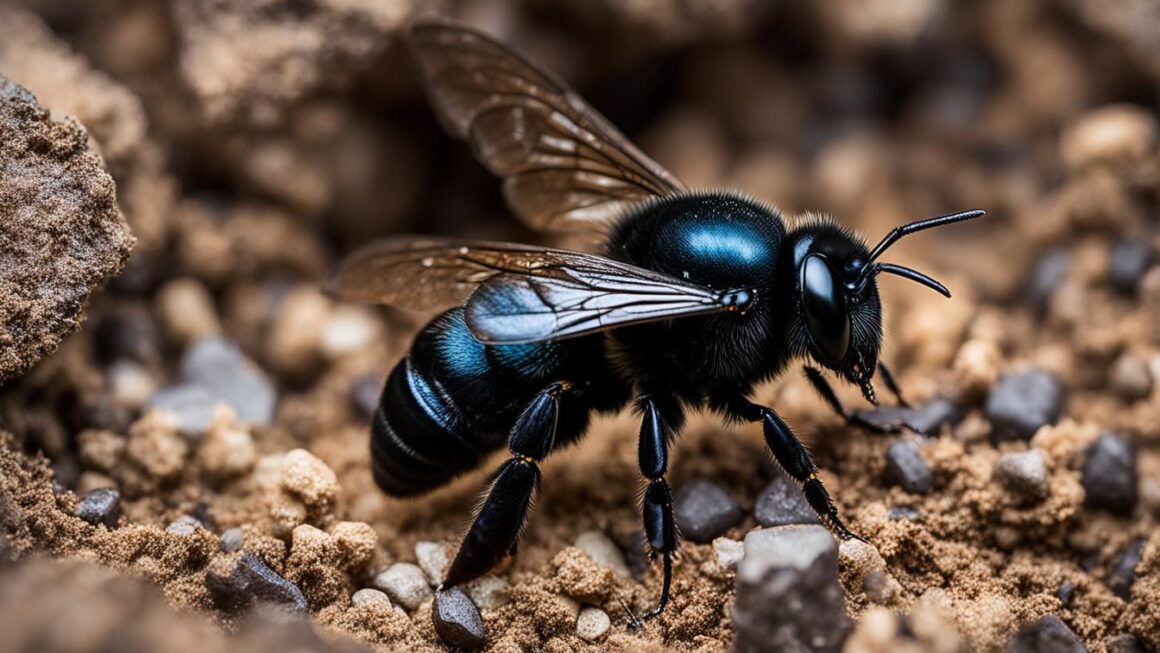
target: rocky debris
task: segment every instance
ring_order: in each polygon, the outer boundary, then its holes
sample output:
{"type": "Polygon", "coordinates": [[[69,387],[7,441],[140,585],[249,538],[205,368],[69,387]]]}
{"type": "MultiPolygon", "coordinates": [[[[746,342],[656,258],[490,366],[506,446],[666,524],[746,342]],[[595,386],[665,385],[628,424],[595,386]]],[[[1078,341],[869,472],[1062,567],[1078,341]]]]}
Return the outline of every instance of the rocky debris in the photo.
{"type": "Polygon", "coordinates": [[[298,497],[308,506],[323,506],[332,504],[338,495],[339,489],[337,478],[332,470],[322,461],[304,449],[294,449],[286,454],[282,461],[280,485],[288,492],[298,497]]]}
{"type": "Polygon", "coordinates": [[[771,481],[757,498],[754,508],[754,515],[759,524],[766,527],[799,524],[821,523],[816,514],[809,505],[800,487],[779,469],[775,469],[771,481]]]}
{"type": "Polygon", "coordinates": [[[489,575],[480,578],[468,584],[466,590],[472,601],[480,610],[489,610],[496,609],[510,602],[510,586],[507,580],[499,576],[489,575]]]}
{"type": "Polygon", "coordinates": [[[1131,594],[1131,589],[1135,582],[1137,574],[1136,570],[1142,560],[1146,539],[1136,539],[1129,544],[1118,559],[1108,578],[1108,585],[1117,596],[1126,601],[1130,600],[1131,594]]]}
{"type": "Polygon", "coordinates": [[[609,567],[596,563],[584,552],[574,547],[567,547],[552,558],[552,575],[559,592],[578,601],[589,604],[602,604],[612,593],[615,586],[615,574],[609,567]]]}
{"type": "Polygon", "coordinates": [[[448,545],[444,543],[421,541],[416,543],[414,549],[419,567],[424,571],[431,585],[436,586],[442,584],[455,551],[448,545]]]}
{"type": "Polygon", "coordinates": [[[712,542],[716,562],[722,567],[731,570],[735,570],[744,554],[744,547],[743,542],[729,538],[719,537],[712,542]]]}
{"type": "Polygon", "coordinates": [[[392,600],[411,611],[418,609],[423,603],[431,598],[433,594],[426,575],[420,567],[412,563],[400,562],[392,565],[375,577],[373,583],[375,587],[387,593],[392,600]]]}
{"type": "Polygon", "coordinates": [[[187,383],[202,386],[216,399],[229,405],[235,412],[241,422],[267,426],[272,422],[277,401],[277,394],[266,374],[244,355],[235,343],[225,338],[211,337],[199,341],[186,351],[181,362],[181,375],[187,383]]]}
{"type": "Polygon", "coordinates": [[[623,553],[614,541],[604,532],[596,530],[591,530],[580,533],[574,542],[575,547],[585,552],[598,564],[610,568],[618,575],[622,577],[628,577],[630,573],[623,553]]]}
{"type": "Polygon", "coordinates": [[[182,435],[191,439],[199,438],[213,423],[217,406],[223,403],[201,385],[185,384],[161,389],[155,392],[146,403],[148,407],[165,411],[173,416],[177,426],[182,435]]]}
{"type": "Polygon", "coordinates": [[[379,604],[389,608],[392,605],[387,594],[379,590],[371,588],[365,588],[357,591],[352,595],[351,604],[355,606],[370,604],[379,604]]]}
{"type": "Polygon", "coordinates": [[[1137,501],[1137,466],[1135,449],[1131,444],[1113,433],[1104,433],[1088,448],[1082,470],[1082,483],[1085,490],[1085,501],[1086,505],[1118,514],[1130,514],[1137,501]]]}
{"type": "Polygon", "coordinates": [[[167,282],[158,289],[155,300],[156,310],[162,324],[170,339],[180,345],[186,347],[205,339],[220,336],[222,328],[212,296],[208,288],[196,278],[182,277],[167,282]]]}
{"type": "Polygon", "coordinates": [[[607,613],[597,607],[585,607],[579,613],[576,623],[576,635],[586,642],[599,642],[605,637],[611,626],[611,621],[607,613]]]}
{"type": "Polygon", "coordinates": [[[1057,593],[1057,597],[1060,601],[1063,608],[1071,607],[1070,606],[1074,597],[1075,585],[1069,581],[1065,581],[1061,583],[1057,593]]]}
{"type": "Polygon", "coordinates": [[[339,549],[344,567],[353,570],[359,569],[367,565],[373,558],[378,542],[378,536],[373,527],[364,522],[343,521],[336,524],[331,528],[330,533],[339,549]]]}
{"type": "Polygon", "coordinates": [[[239,555],[223,556],[214,559],[207,569],[205,583],[217,606],[221,609],[231,612],[239,611],[260,603],[273,605],[299,612],[305,612],[308,608],[307,599],[299,588],[276,573],[259,558],[250,552],[239,555]]]}
{"type": "Polygon", "coordinates": [[[900,486],[909,493],[916,494],[926,494],[935,486],[927,462],[919,454],[919,444],[912,440],[897,440],[888,447],[885,471],[887,480],[893,484],[900,486]]]}
{"type": "Polygon", "coordinates": [[[1113,289],[1125,295],[1131,295],[1136,293],[1140,281],[1152,266],[1160,262],[1160,257],[1147,240],[1134,239],[1117,241],[1112,247],[1109,254],[1108,269],[1108,282],[1113,289]]]}
{"type": "Polygon", "coordinates": [[[750,531],[744,542],[745,554],[738,567],[733,617],[736,650],[741,652],[774,650],[791,652],[838,651],[853,624],[845,612],[843,592],[838,580],[838,550],[830,533],[822,526],[788,526],[750,531]]]}
{"type": "Polygon", "coordinates": [[[921,518],[921,512],[913,506],[905,505],[891,506],[888,515],[888,519],[893,520],[900,520],[919,521],[921,518]]]}
{"type": "Polygon", "coordinates": [[[1128,633],[1121,633],[1106,640],[1105,645],[1107,653],[1148,653],[1149,650],[1145,644],[1132,634],[1128,633]]]}
{"type": "Polygon", "coordinates": [[[1048,492],[1048,477],[1047,462],[1043,453],[1035,448],[1021,452],[1010,452],[1002,455],[995,466],[995,476],[1000,484],[1015,495],[1022,501],[1027,503],[1046,499],[1048,492]]]}
{"type": "Polygon", "coordinates": [[[117,490],[110,488],[97,488],[84,494],[77,506],[75,513],[77,517],[91,524],[96,525],[102,524],[110,528],[115,528],[121,516],[120,494],[117,490]]]}
{"type": "Polygon", "coordinates": [[[1129,401],[1144,399],[1150,396],[1153,386],[1153,379],[1147,363],[1141,357],[1128,353],[1124,353],[1113,363],[1109,377],[1110,384],[1113,390],[1122,398],[1129,401]]]}
{"type": "Polygon", "coordinates": [[[482,619],[476,606],[462,590],[455,588],[439,592],[435,597],[434,607],[432,615],[435,630],[440,639],[449,646],[464,649],[475,649],[481,647],[486,641],[487,635],[482,619]]]}
{"type": "Polygon", "coordinates": [[[222,551],[228,553],[239,551],[244,547],[244,531],[240,528],[236,527],[228,529],[221,534],[219,538],[219,546],[222,551]]]}
{"type": "Polygon", "coordinates": [[[54,121],[27,90],[0,76],[0,243],[4,243],[0,268],[0,381],[19,375],[44,356],[56,350],[63,338],[78,327],[89,295],[124,266],[134,241],[117,206],[114,184],[97,155],[89,151],[86,131],[73,120],[54,121]]]}
{"type": "Polygon", "coordinates": [[[708,543],[742,521],[743,514],[737,502],[723,489],[717,484],[705,479],[694,479],[685,483],[676,493],[674,500],[674,517],[682,535],[693,542],[708,543]]]}
{"type": "Polygon", "coordinates": [[[954,424],[961,416],[962,411],[954,402],[945,398],[936,398],[915,407],[897,406],[882,406],[869,410],[856,411],[857,416],[885,431],[895,431],[904,427],[923,435],[937,435],[943,424],[954,424]]]}
{"type": "Polygon", "coordinates": [[[1087,649],[1075,633],[1057,615],[1047,615],[1025,625],[1007,642],[1005,653],[1087,653],[1087,649]]]}
{"type": "Polygon", "coordinates": [[[1063,410],[1064,394],[1061,383],[1052,375],[1040,369],[1032,369],[1022,372],[1004,374],[986,400],[985,413],[992,425],[992,439],[998,441],[1030,439],[1041,426],[1056,424],[1063,410]]]}
{"type": "Polygon", "coordinates": [[[1047,250],[1036,263],[1029,276],[1029,280],[1024,291],[1024,301],[1039,313],[1044,313],[1055,291],[1067,277],[1072,264],[1072,254],[1067,248],[1058,247],[1047,250]]]}
{"type": "Polygon", "coordinates": [[[1156,137],[1157,127],[1155,118],[1141,107],[1128,104],[1112,104],[1085,113],[1062,134],[1060,141],[1060,154],[1065,163],[1075,169],[1099,165],[1120,165],[1137,163],[1148,154],[1156,137]]]}
{"type": "Polygon", "coordinates": [[[195,534],[199,528],[202,528],[202,524],[195,517],[188,515],[183,515],[169,524],[165,529],[168,533],[184,537],[195,534]]]}
{"type": "Polygon", "coordinates": [[[365,419],[372,418],[378,406],[381,392],[384,382],[379,374],[366,374],[356,378],[351,384],[350,397],[352,405],[360,416],[365,419]]]}
{"type": "Polygon", "coordinates": [[[221,480],[238,477],[249,472],[256,464],[258,457],[257,446],[249,430],[235,424],[230,414],[223,409],[224,414],[219,413],[199,443],[195,456],[199,467],[208,478],[215,480],[221,480]]]}

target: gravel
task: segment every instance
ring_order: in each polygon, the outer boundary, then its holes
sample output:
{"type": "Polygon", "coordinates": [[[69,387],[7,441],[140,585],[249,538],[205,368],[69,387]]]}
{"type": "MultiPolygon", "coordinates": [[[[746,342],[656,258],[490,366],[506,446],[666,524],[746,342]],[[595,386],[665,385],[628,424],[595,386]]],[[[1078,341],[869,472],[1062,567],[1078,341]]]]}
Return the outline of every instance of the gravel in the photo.
{"type": "Polygon", "coordinates": [[[744,542],[744,556],[738,567],[733,615],[736,652],[776,651],[793,653],[812,651],[839,651],[852,623],[845,611],[843,592],[838,580],[838,550],[832,536],[823,526],[788,526],[750,531],[744,542]]]}
{"type": "Polygon", "coordinates": [[[199,341],[187,350],[181,361],[181,376],[189,383],[202,386],[215,398],[231,406],[241,422],[268,426],[272,422],[277,401],[277,394],[267,375],[243,354],[234,341],[219,337],[207,337],[199,341]]]}
{"type": "Polygon", "coordinates": [[[435,630],[440,639],[449,646],[464,649],[477,649],[486,642],[486,631],[478,609],[468,596],[459,589],[455,588],[450,590],[439,592],[435,597],[434,607],[432,615],[435,630]]]}
{"type": "Polygon", "coordinates": [[[85,493],[81,499],[76,509],[75,515],[81,519],[93,525],[98,525],[102,524],[110,528],[115,528],[121,516],[120,495],[117,490],[110,488],[98,488],[85,493]]]}
{"type": "Polygon", "coordinates": [[[235,527],[227,530],[220,535],[219,540],[219,547],[224,552],[230,553],[240,551],[244,544],[244,531],[240,528],[235,527]]]}
{"type": "Polygon", "coordinates": [[[900,505],[891,507],[888,513],[888,519],[893,520],[899,520],[903,519],[911,521],[919,521],[922,516],[920,511],[915,507],[908,505],[900,505]]]}
{"type": "Polygon", "coordinates": [[[580,533],[574,542],[574,546],[587,553],[592,560],[598,564],[611,568],[616,574],[622,577],[628,577],[630,572],[623,553],[614,541],[604,532],[596,530],[591,530],[580,533]]]}
{"type": "Polygon", "coordinates": [[[411,563],[402,562],[395,564],[376,576],[373,582],[375,587],[387,593],[393,601],[412,611],[416,609],[424,602],[432,597],[433,593],[425,573],[419,566],[411,563]]]}
{"type": "Polygon", "coordinates": [[[1147,362],[1140,357],[1130,353],[1123,353],[1113,364],[1109,376],[1109,382],[1113,391],[1123,399],[1130,401],[1144,399],[1150,396],[1153,386],[1153,380],[1147,362]]]}
{"type": "Polygon", "coordinates": [[[1047,372],[1039,369],[1032,369],[1024,372],[1005,374],[987,398],[984,411],[992,426],[992,437],[994,441],[1029,440],[1040,427],[1057,423],[1063,409],[1064,393],[1060,381],[1047,372]]]}
{"type": "Polygon", "coordinates": [[[438,586],[443,582],[454,552],[449,545],[444,543],[421,541],[415,544],[414,549],[419,567],[424,571],[431,585],[438,586]]]}
{"type": "Polygon", "coordinates": [[[1088,506],[1118,514],[1130,514],[1137,501],[1137,463],[1135,449],[1131,444],[1111,432],[1103,434],[1088,448],[1082,470],[1082,483],[1086,493],[1085,502],[1088,506]]]}
{"type": "Polygon", "coordinates": [[[683,536],[696,543],[708,543],[739,523],[743,517],[742,510],[734,499],[718,485],[705,479],[693,479],[683,485],[677,492],[674,498],[674,516],[683,536]]]}
{"type": "Polygon", "coordinates": [[[1121,240],[1112,245],[1109,255],[1108,280],[1111,287],[1118,292],[1125,294],[1134,294],[1137,290],[1140,280],[1153,264],[1157,263],[1160,258],[1147,241],[1135,239],[1133,240],[1121,240]]]}
{"type": "Polygon", "coordinates": [[[719,537],[712,542],[716,562],[725,569],[735,570],[743,557],[744,553],[744,546],[743,542],[729,538],[719,537]]]}
{"type": "Polygon", "coordinates": [[[164,410],[176,418],[179,432],[185,437],[193,439],[199,438],[212,424],[217,405],[224,402],[200,385],[184,384],[160,389],[146,401],[149,408],[164,410]]]}
{"type": "Polygon", "coordinates": [[[259,603],[275,605],[296,612],[305,612],[308,608],[307,599],[299,588],[270,569],[261,559],[250,553],[245,553],[233,560],[224,557],[213,560],[207,570],[205,584],[219,608],[229,611],[237,611],[259,603]]]}
{"type": "Polygon", "coordinates": [[[775,470],[771,481],[757,498],[754,509],[755,517],[759,524],[766,527],[796,524],[809,524],[820,523],[818,516],[809,505],[799,486],[780,470],[775,470]]]}
{"type": "Polygon", "coordinates": [[[597,642],[603,639],[611,627],[611,621],[607,613],[597,607],[585,607],[579,613],[576,623],[576,635],[586,642],[597,642]]]}
{"type": "Polygon", "coordinates": [[[168,525],[165,530],[169,533],[180,536],[189,536],[195,534],[202,525],[195,517],[188,515],[183,515],[168,525]]]}
{"type": "Polygon", "coordinates": [[[1007,643],[1005,653],[1087,653],[1087,649],[1075,633],[1057,615],[1047,615],[1024,625],[1007,643]]]}
{"type": "Polygon", "coordinates": [[[1029,276],[1029,280],[1024,292],[1024,300],[1037,311],[1041,312],[1045,311],[1053,293],[1067,277],[1071,264],[1071,252],[1064,248],[1054,248],[1043,254],[1033,268],[1029,276]]]}
{"type": "Polygon", "coordinates": [[[933,487],[933,479],[926,463],[919,454],[919,444],[912,440],[897,440],[888,447],[885,471],[887,479],[890,483],[900,486],[909,493],[916,494],[927,494],[933,487]]]}
{"type": "Polygon", "coordinates": [[[995,468],[995,477],[1001,485],[1024,502],[1032,502],[1044,500],[1048,494],[1048,473],[1046,459],[1040,450],[1032,449],[1027,451],[1006,453],[1001,456],[995,468]]]}
{"type": "Polygon", "coordinates": [[[956,423],[962,416],[962,409],[948,398],[936,398],[915,407],[895,406],[882,406],[869,410],[860,410],[856,412],[860,418],[877,426],[885,432],[896,431],[904,427],[923,435],[937,435],[943,425],[956,423]]]}
{"type": "Polygon", "coordinates": [[[380,604],[390,608],[391,603],[387,594],[379,590],[371,588],[365,588],[359,590],[352,595],[351,604],[355,606],[370,604],[380,604]]]}
{"type": "Polygon", "coordinates": [[[507,580],[501,577],[490,575],[480,578],[468,584],[466,590],[473,603],[481,610],[487,610],[496,609],[510,602],[510,586],[507,580]]]}
{"type": "Polygon", "coordinates": [[[1126,601],[1130,600],[1132,587],[1135,582],[1137,574],[1136,569],[1142,559],[1146,540],[1138,539],[1131,542],[1125,549],[1117,561],[1108,579],[1108,585],[1117,596],[1126,601]]]}

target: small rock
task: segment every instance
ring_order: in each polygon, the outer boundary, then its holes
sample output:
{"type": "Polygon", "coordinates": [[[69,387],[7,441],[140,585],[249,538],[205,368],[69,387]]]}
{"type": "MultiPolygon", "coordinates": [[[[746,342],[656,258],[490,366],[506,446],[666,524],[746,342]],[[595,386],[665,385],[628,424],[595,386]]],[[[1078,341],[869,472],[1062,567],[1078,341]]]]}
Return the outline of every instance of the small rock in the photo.
{"type": "Polygon", "coordinates": [[[576,624],[576,633],[583,640],[589,642],[598,642],[604,638],[611,626],[611,622],[607,613],[597,607],[584,607],[578,616],[576,624]]]}
{"type": "Polygon", "coordinates": [[[907,410],[903,418],[905,425],[915,432],[925,435],[937,435],[943,425],[956,423],[962,417],[962,412],[958,405],[946,398],[939,397],[907,410]]]}
{"type": "Polygon", "coordinates": [[[343,521],[336,524],[332,527],[330,533],[339,547],[341,553],[343,566],[349,569],[356,569],[365,565],[372,560],[378,541],[377,533],[369,524],[362,522],[343,521]]]}
{"type": "Polygon", "coordinates": [[[1150,268],[1160,260],[1156,252],[1146,240],[1120,240],[1112,246],[1109,256],[1108,282],[1115,291],[1127,295],[1135,294],[1141,280],[1150,268]]]}
{"type": "Polygon", "coordinates": [[[1132,634],[1128,633],[1121,633],[1106,640],[1105,644],[1107,653],[1148,653],[1148,649],[1145,644],[1132,634]]]}
{"type": "Polygon", "coordinates": [[[1131,401],[1147,398],[1151,393],[1153,385],[1153,379],[1147,363],[1141,358],[1130,353],[1124,353],[1113,363],[1110,374],[1110,384],[1114,392],[1122,398],[1131,401]]]}
{"type": "Polygon", "coordinates": [[[1131,444],[1112,433],[1104,433],[1088,448],[1082,471],[1082,483],[1086,493],[1085,502],[1088,506],[1109,511],[1118,514],[1129,514],[1137,503],[1137,470],[1136,453],[1131,444]]]}
{"type": "Polygon", "coordinates": [[[351,601],[352,605],[356,606],[375,603],[383,605],[385,607],[390,607],[391,603],[388,595],[379,590],[371,588],[365,588],[359,590],[353,594],[351,601]]]}
{"type": "Polygon", "coordinates": [[[1056,248],[1048,251],[1040,258],[1031,272],[1024,294],[1025,302],[1041,314],[1045,312],[1055,291],[1067,277],[1071,264],[1071,252],[1064,248],[1056,248]]]}
{"type": "Polygon", "coordinates": [[[424,541],[416,542],[414,549],[419,566],[425,573],[431,585],[436,586],[442,584],[451,561],[453,552],[447,544],[424,541]]]}
{"type": "Polygon", "coordinates": [[[207,288],[198,279],[188,278],[179,278],[168,282],[157,290],[156,295],[157,314],[170,337],[180,345],[188,345],[202,339],[218,335],[222,330],[212,296],[207,288]]]}
{"type": "Polygon", "coordinates": [[[186,351],[181,362],[181,374],[186,382],[201,386],[217,399],[231,406],[240,421],[260,425],[269,425],[272,421],[277,400],[276,391],[265,373],[246,357],[233,341],[218,337],[209,337],[199,341],[186,351]]]}
{"type": "Polygon", "coordinates": [[[906,491],[913,494],[925,494],[933,488],[933,479],[926,463],[919,454],[918,443],[911,440],[897,440],[889,446],[887,450],[886,473],[887,479],[892,483],[900,486],[906,491]]]}
{"type": "Polygon", "coordinates": [[[180,536],[189,536],[196,533],[201,524],[197,519],[189,515],[183,515],[168,525],[165,530],[168,533],[180,536]]]}
{"type": "Polygon", "coordinates": [[[1112,104],[1095,109],[1085,114],[1061,134],[1059,150],[1061,157],[1068,166],[1075,169],[1098,164],[1127,164],[1140,161],[1151,151],[1155,141],[1157,128],[1155,119],[1144,107],[1128,104],[1112,104]]]}
{"type": "Polygon", "coordinates": [[[468,584],[466,589],[472,601],[480,610],[494,610],[510,602],[510,586],[507,580],[501,577],[490,575],[480,578],[468,584]]]}
{"type": "Polygon", "coordinates": [[[1006,653],[1088,653],[1087,649],[1071,629],[1057,615],[1048,615],[1024,625],[1009,641],[1005,649],[1006,653]]]}
{"type": "Polygon", "coordinates": [[[161,389],[154,393],[145,404],[150,408],[164,410],[175,417],[178,430],[185,437],[192,439],[198,438],[210,427],[214,420],[216,407],[221,402],[212,394],[202,386],[185,384],[161,389]]]}
{"type": "Polygon", "coordinates": [[[267,603],[304,613],[308,607],[307,600],[299,588],[277,574],[256,556],[250,553],[244,553],[232,561],[227,557],[220,557],[211,562],[207,570],[205,583],[215,602],[222,609],[235,611],[249,607],[257,603],[267,603]]]}
{"type": "Polygon", "coordinates": [[[738,567],[733,617],[736,650],[741,652],[788,651],[839,651],[853,624],[845,612],[843,591],[838,581],[838,551],[832,536],[823,526],[789,526],[751,531],[745,538],[743,558],[738,567]]]}
{"type": "Polygon", "coordinates": [[[240,551],[244,544],[244,531],[240,528],[237,527],[229,529],[222,533],[219,539],[219,547],[224,552],[230,553],[240,551]]]}
{"type": "Polygon", "coordinates": [[[1063,608],[1069,608],[1074,597],[1075,585],[1069,581],[1063,581],[1060,586],[1057,592],[1057,597],[1060,601],[1063,608]]]}
{"type": "Polygon", "coordinates": [[[1004,374],[987,399],[984,412],[992,425],[992,438],[996,441],[1019,440],[1029,440],[1041,426],[1056,424],[1063,410],[1064,395],[1062,385],[1054,376],[1040,369],[1033,369],[1024,372],[1004,374]]]}
{"type": "Polygon", "coordinates": [[[117,359],[110,364],[106,371],[106,376],[111,398],[117,405],[134,410],[141,409],[157,391],[157,381],[149,370],[142,365],[134,361],[126,359],[117,359]]]}
{"type": "Polygon", "coordinates": [[[734,539],[720,537],[713,540],[713,547],[716,560],[719,565],[726,569],[735,570],[744,554],[744,546],[742,542],[734,539]]]}
{"type": "Polygon", "coordinates": [[[1138,539],[1131,542],[1126,548],[1113,569],[1108,580],[1108,585],[1116,595],[1126,601],[1131,599],[1131,589],[1136,579],[1136,569],[1142,559],[1144,547],[1147,542],[1143,539],[1138,539]]]}
{"type": "Polygon", "coordinates": [[[382,339],[382,328],[380,323],[372,313],[365,307],[353,305],[341,305],[334,308],[319,335],[322,352],[330,361],[360,350],[382,339]]]}
{"type": "Polygon", "coordinates": [[[300,498],[307,506],[321,506],[334,502],[339,490],[337,478],[333,471],[322,461],[304,449],[296,449],[287,453],[282,461],[281,474],[281,484],[284,489],[300,498]]]}
{"type": "Polygon", "coordinates": [[[919,521],[921,518],[921,512],[912,506],[907,505],[891,506],[888,515],[888,519],[893,520],[898,520],[919,521]]]}
{"type": "Polygon", "coordinates": [[[707,543],[739,523],[743,517],[743,513],[735,500],[723,489],[713,482],[703,479],[693,479],[682,486],[674,498],[674,516],[682,534],[690,540],[699,543],[707,543]]]}
{"type": "Polygon", "coordinates": [[[240,476],[250,471],[256,463],[258,458],[257,446],[249,430],[235,425],[227,410],[223,410],[223,414],[217,417],[206,432],[197,449],[196,458],[201,468],[207,476],[218,480],[240,476]]]}
{"type": "Polygon", "coordinates": [[[622,552],[615,542],[602,531],[590,530],[579,534],[573,545],[586,552],[595,563],[611,568],[618,576],[627,577],[631,574],[622,552]]]}
{"type": "Polygon", "coordinates": [[[818,516],[809,505],[800,487],[779,470],[773,472],[773,478],[756,500],[754,510],[755,518],[760,525],[768,527],[795,524],[805,524],[820,523],[818,516]]]}
{"type": "Polygon", "coordinates": [[[471,649],[480,648],[486,641],[486,632],[478,609],[459,588],[440,592],[436,595],[433,612],[433,620],[435,631],[444,643],[454,648],[471,649]]]}
{"type": "Polygon", "coordinates": [[[351,384],[350,393],[351,402],[358,414],[365,419],[370,419],[374,415],[379,403],[381,391],[384,383],[382,377],[376,374],[367,374],[356,378],[351,384]]]}
{"type": "Polygon", "coordinates": [[[375,577],[373,583],[375,587],[387,593],[392,600],[412,611],[416,609],[425,601],[431,598],[433,594],[425,574],[421,568],[411,563],[401,562],[393,565],[375,577]]]}
{"type": "Polygon", "coordinates": [[[102,524],[110,528],[115,528],[121,515],[120,496],[117,490],[109,488],[98,488],[85,493],[81,499],[76,509],[76,516],[89,523],[95,525],[102,524]]]}
{"type": "Polygon", "coordinates": [[[1006,453],[1001,456],[995,468],[995,476],[1005,488],[1027,502],[1040,501],[1046,498],[1048,493],[1048,473],[1046,459],[1038,449],[1031,449],[1027,451],[1006,453]]]}

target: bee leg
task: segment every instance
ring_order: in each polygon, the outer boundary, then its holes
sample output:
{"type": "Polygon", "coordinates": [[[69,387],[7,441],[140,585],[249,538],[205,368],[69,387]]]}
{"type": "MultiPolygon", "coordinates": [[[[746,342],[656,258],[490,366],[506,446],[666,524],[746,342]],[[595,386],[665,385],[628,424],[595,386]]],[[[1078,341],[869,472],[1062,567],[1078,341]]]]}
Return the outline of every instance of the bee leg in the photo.
{"type": "Polygon", "coordinates": [[[540,483],[540,471],[538,464],[552,449],[556,435],[561,396],[568,386],[556,382],[541,391],[520,414],[510,432],[509,449],[513,456],[501,465],[493,478],[487,497],[479,510],[452,563],[442,587],[451,587],[469,582],[483,575],[516,549],[518,539],[525,523],[534,494],[540,483]]]}
{"type": "Polygon", "coordinates": [[[898,404],[907,408],[911,407],[910,403],[903,397],[900,387],[897,383],[894,375],[884,362],[878,361],[877,370],[887,388],[894,396],[898,404]]]}
{"type": "Polygon", "coordinates": [[[657,606],[640,617],[640,621],[646,621],[661,614],[669,602],[672,577],[672,556],[680,544],[673,517],[671,492],[665,476],[668,460],[668,446],[683,422],[683,411],[677,402],[660,402],[653,397],[646,395],[640,399],[638,407],[642,414],[642,420],[638,448],[638,459],[641,472],[649,481],[642,500],[642,514],[647,543],[653,555],[662,556],[663,576],[661,593],[657,606]]]}
{"type": "Polygon", "coordinates": [[[809,504],[823,522],[841,539],[863,539],[850,531],[840,519],[837,509],[817,473],[818,469],[805,447],[779,415],[771,409],[745,401],[739,408],[740,415],[751,421],[762,421],[763,432],[768,447],[781,467],[788,475],[802,484],[802,490],[809,504]]]}
{"type": "MultiPolygon", "coordinates": [[[[841,402],[834,391],[820,371],[810,366],[804,366],[806,378],[827,404],[850,425],[857,426],[876,433],[896,433],[901,431],[901,425],[891,426],[873,422],[862,417],[859,413],[848,410],[841,402]]],[[[886,384],[893,389],[892,380],[886,384]]]]}

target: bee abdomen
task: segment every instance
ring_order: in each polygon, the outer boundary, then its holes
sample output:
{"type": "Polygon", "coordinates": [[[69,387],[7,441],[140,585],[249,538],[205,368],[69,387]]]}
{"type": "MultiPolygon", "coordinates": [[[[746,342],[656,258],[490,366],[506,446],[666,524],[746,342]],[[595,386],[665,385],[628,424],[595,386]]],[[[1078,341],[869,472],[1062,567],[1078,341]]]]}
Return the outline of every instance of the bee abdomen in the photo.
{"type": "Polygon", "coordinates": [[[453,478],[476,467],[482,454],[480,438],[474,436],[474,430],[436,379],[431,378],[415,367],[409,355],[399,363],[389,377],[373,419],[371,445],[373,476],[382,490],[393,496],[404,497],[422,494],[445,484],[453,478]]]}

